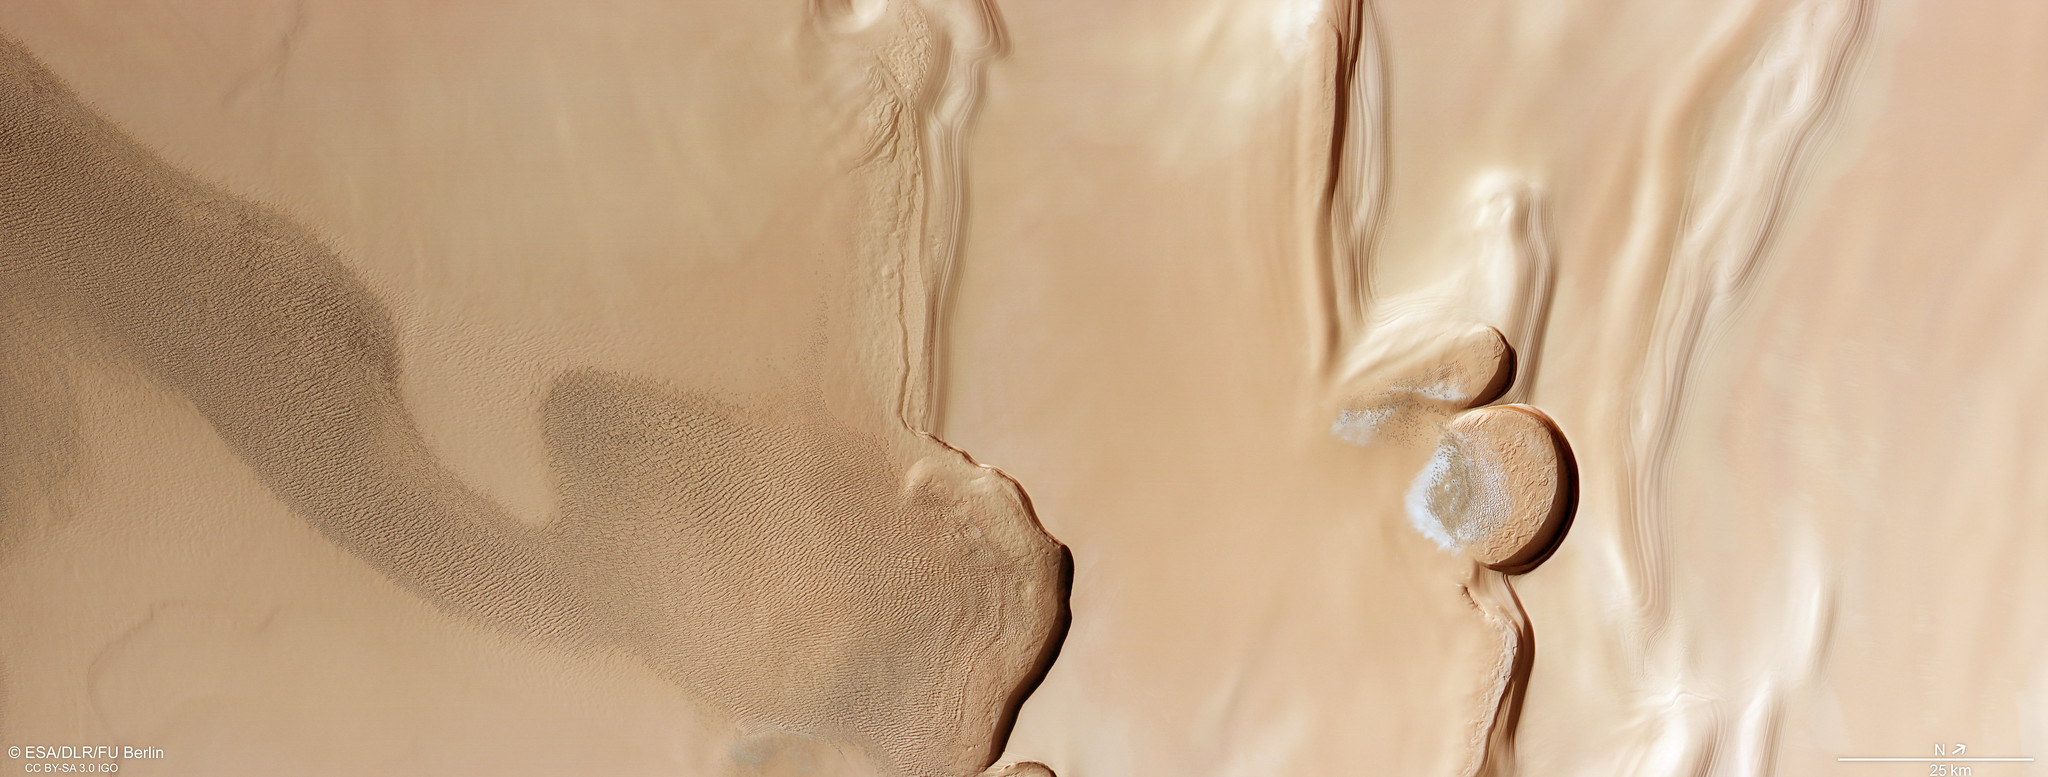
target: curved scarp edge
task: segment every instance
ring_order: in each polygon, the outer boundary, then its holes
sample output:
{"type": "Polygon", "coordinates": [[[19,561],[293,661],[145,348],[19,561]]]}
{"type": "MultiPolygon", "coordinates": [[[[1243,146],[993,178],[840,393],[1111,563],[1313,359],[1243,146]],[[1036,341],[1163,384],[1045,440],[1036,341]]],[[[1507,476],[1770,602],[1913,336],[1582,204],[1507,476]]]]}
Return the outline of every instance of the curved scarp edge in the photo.
{"type": "Polygon", "coordinates": [[[1544,200],[1541,189],[1515,176],[1495,173],[1479,180],[1468,206],[1466,248],[1434,282],[1399,294],[1371,299],[1364,330],[1356,332],[1332,371],[1331,390],[1339,406],[1338,435],[1361,444],[1378,436],[1380,429],[1436,429],[1460,411],[1498,402],[1516,403],[1528,400],[1538,373],[1555,282],[1554,264],[1543,226],[1544,200]]]}
{"type": "MultiPolygon", "coordinates": [[[[1316,370],[1339,407],[1329,432],[1355,444],[1438,435],[1458,413],[1499,401],[1522,402],[1533,386],[1555,281],[1539,188],[1511,175],[1490,176],[1479,181],[1471,215],[1473,254],[1436,283],[1384,300],[1376,298],[1370,273],[1387,194],[1387,140],[1386,70],[1378,25],[1369,0],[1338,2],[1331,12],[1337,50],[1332,124],[1316,276],[1322,319],[1317,323],[1316,370]]],[[[1514,740],[1534,656],[1533,629],[1505,574],[1474,564],[1463,590],[1500,639],[1500,649],[1484,687],[1463,774],[1496,777],[1514,772],[1514,740]]],[[[1548,548],[1519,572],[1548,557],[1548,548]]]]}
{"type": "Polygon", "coordinates": [[[948,313],[955,291],[955,270],[967,219],[966,174],[963,156],[966,136],[978,108],[986,64],[1008,52],[1008,39],[997,8],[991,0],[926,0],[927,11],[941,18],[950,57],[930,111],[930,125],[923,134],[930,169],[923,180],[927,188],[920,272],[925,282],[922,341],[905,368],[922,389],[906,398],[906,414],[913,426],[937,437],[944,421],[944,335],[948,313]]]}
{"type": "Polygon", "coordinates": [[[896,414],[907,429],[937,436],[943,415],[943,331],[966,213],[964,144],[977,108],[986,64],[1007,51],[1006,35],[995,5],[988,0],[868,0],[850,3],[813,0],[811,27],[868,77],[847,89],[866,93],[858,112],[868,137],[854,165],[868,187],[860,249],[864,273],[884,280],[872,303],[898,332],[896,414]]]}
{"type": "Polygon", "coordinates": [[[1487,716],[1476,722],[1472,745],[1472,754],[1463,773],[1471,777],[1506,777],[1515,773],[1514,741],[1528,681],[1533,667],[1535,647],[1533,629],[1524,609],[1504,574],[1475,564],[1463,588],[1466,595],[1500,637],[1500,648],[1485,692],[1487,716]]]}
{"type": "MultiPolygon", "coordinates": [[[[869,138],[855,168],[870,188],[861,247],[863,270],[886,280],[874,304],[898,336],[896,416],[904,428],[1008,484],[1020,502],[1029,528],[1058,554],[1055,606],[1050,632],[1016,686],[1003,697],[990,742],[978,758],[984,767],[1000,757],[1024,702],[1050,671],[1071,622],[1070,595],[1074,567],[1070,551],[1045,531],[1022,484],[1001,469],[981,463],[943,438],[945,379],[945,331],[967,211],[964,146],[977,110],[986,64],[1008,51],[1007,36],[997,8],[991,0],[855,0],[828,6],[828,0],[813,2],[813,23],[854,56],[866,58],[871,77],[865,82],[869,138]]],[[[1027,762],[1006,767],[1021,776],[1046,767],[1027,762]]]]}
{"type": "Polygon", "coordinates": [[[981,777],[1055,777],[1054,772],[1045,764],[1034,761],[1011,761],[993,764],[981,773],[981,777]]]}
{"type": "MultiPolygon", "coordinates": [[[[280,503],[339,548],[447,613],[578,652],[633,657],[716,712],[755,728],[871,751],[906,774],[974,775],[995,759],[1024,694],[1041,679],[1064,629],[1072,560],[1043,531],[1014,480],[891,422],[898,408],[874,401],[882,423],[854,425],[830,412],[824,397],[720,397],[607,371],[578,367],[556,377],[539,411],[561,500],[544,525],[529,525],[446,466],[419,429],[401,388],[400,311],[386,304],[339,254],[290,217],[175,168],[88,106],[20,45],[0,35],[0,238],[0,287],[59,313],[65,332],[100,344],[194,409],[280,503]]],[[[889,213],[923,224],[922,191],[883,190],[889,213]]],[[[892,50],[893,61],[920,73],[932,66],[913,48],[892,50]]],[[[902,161],[919,159],[914,133],[892,149],[902,161]]],[[[923,10],[898,11],[911,30],[930,28],[923,10]]],[[[896,167],[897,183],[923,181],[918,167],[896,167]]]]}
{"type": "Polygon", "coordinates": [[[1537,375],[1555,287],[1554,263],[1547,236],[1543,195],[1532,186],[1516,179],[1493,181],[1484,187],[1475,226],[1482,248],[1481,275],[1473,291],[1489,295],[1475,306],[1483,320],[1500,328],[1515,356],[1510,384],[1495,401],[1506,403],[1526,403],[1537,375]]]}
{"type": "Polygon", "coordinates": [[[1702,338],[1740,302],[1767,252],[1802,162],[1839,98],[1844,75],[1869,25],[1871,0],[1813,0],[1794,7],[1779,24],[1709,120],[1715,120],[1677,226],[1648,342],[1638,364],[1634,391],[1624,429],[1627,475],[1623,480],[1622,525],[1637,606],[1645,634],[1659,631],[1667,617],[1663,591],[1668,552],[1664,535],[1663,490],[1674,431],[1685,402],[1685,386],[1702,338]]]}
{"type": "Polygon", "coordinates": [[[1627,412],[1620,420],[1619,535],[1632,610],[1621,648],[1642,666],[1635,715],[1656,734],[1623,754],[1634,774],[1690,776],[1732,761],[1740,768],[1770,769],[1778,721],[1777,698],[1797,670],[1769,678],[1741,717],[1735,743],[1724,742],[1722,701],[1693,689],[1682,627],[1671,619],[1668,589],[1671,553],[1666,516],[1667,477],[1676,432],[1686,407],[1688,381],[1706,339],[1721,329],[1742,303],[1767,254],[1803,167],[1845,90],[1843,84],[1871,23],[1872,0],[1810,0],[1795,5],[1768,28],[1754,55],[1745,61],[1719,49],[1712,60],[1739,69],[1719,99],[1665,130],[1671,138],[1703,137],[1686,185],[1645,196],[1664,197],[1677,216],[1648,230],[1666,250],[1639,252],[1634,272],[1658,274],[1654,308],[1632,318],[1647,321],[1648,338],[1619,369],[1634,378],[1623,396],[1627,412]]]}
{"type": "Polygon", "coordinates": [[[1315,351],[1323,373],[1334,371],[1367,330],[1372,294],[1370,262],[1379,229],[1384,204],[1387,149],[1384,60],[1379,32],[1370,0],[1347,0],[1331,8],[1331,23],[1336,33],[1337,65],[1332,88],[1334,101],[1327,174],[1323,194],[1325,230],[1320,239],[1317,279],[1321,298],[1323,346],[1315,351]]]}

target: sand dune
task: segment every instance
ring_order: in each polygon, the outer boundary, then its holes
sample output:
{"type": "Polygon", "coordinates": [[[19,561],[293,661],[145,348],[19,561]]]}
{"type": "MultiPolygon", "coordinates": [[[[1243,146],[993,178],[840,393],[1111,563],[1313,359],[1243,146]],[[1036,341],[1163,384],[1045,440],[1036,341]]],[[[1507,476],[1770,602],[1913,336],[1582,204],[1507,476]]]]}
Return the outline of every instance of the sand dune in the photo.
{"type": "Polygon", "coordinates": [[[614,2],[402,5],[320,0],[141,6],[58,0],[0,7],[0,738],[12,768],[118,763],[122,774],[1242,775],[1379,773],[1448,775],[2034,773],[2036,765],[1952,759],[2040,755],[2048,730],[2040,440],[2048,283],[2048,16],[2022,3],[1802,0],[1454,4],[1384,0],[614,2]],[[1851,755],[1932,758],[1919,764],[1849,764],[1851,755]]]}

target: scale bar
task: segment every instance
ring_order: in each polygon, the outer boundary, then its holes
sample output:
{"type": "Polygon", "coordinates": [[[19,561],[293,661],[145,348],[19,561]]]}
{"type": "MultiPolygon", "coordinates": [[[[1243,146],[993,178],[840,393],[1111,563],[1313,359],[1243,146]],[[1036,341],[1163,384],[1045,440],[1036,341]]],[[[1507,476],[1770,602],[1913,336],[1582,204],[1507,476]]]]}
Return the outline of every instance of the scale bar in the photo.
{"type": "Polygon", "coordinates": [[[1907,757],[1840,757],[1837,762],[1907,762],[1930,763],[1981,762],[2032,762],[2036,760],[2032,757],[1944,757],[1929,758],[1907,757]]]}

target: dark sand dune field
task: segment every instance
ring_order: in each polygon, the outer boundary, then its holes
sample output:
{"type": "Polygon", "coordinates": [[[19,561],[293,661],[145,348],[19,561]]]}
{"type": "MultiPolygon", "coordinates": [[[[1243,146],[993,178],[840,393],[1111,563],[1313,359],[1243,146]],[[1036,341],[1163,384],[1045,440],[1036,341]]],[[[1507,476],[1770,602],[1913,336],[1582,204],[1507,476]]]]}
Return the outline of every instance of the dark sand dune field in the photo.
{"type": "Polygon", "coordinates": [[[1395,2],[1391,0],[915,0],[128,3],[34,0],[0,6],[0,740],[8,772],[128,775],[638,775],[1106,777],[2047,774],[2048,714],[2048,353],[2048,6],[2005,0],[1395,2]]]}

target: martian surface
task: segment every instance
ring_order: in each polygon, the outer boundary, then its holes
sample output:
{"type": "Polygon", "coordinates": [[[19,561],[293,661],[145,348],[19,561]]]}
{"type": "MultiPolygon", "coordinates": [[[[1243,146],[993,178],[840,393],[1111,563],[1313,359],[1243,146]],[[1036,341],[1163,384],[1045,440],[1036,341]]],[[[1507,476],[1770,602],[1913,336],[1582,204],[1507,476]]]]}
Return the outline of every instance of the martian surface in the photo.
{"type": "Polygon", "coordinates": [[[0,740],[9,773],[139,775],[684,775],[710,777],[1249,777],[1357,774],[1475,776],[2048,775],[2048,633],[2048,324],[2048,5],[2007,0],[871,0],[23,2],[0,5],[0,740]]]}

